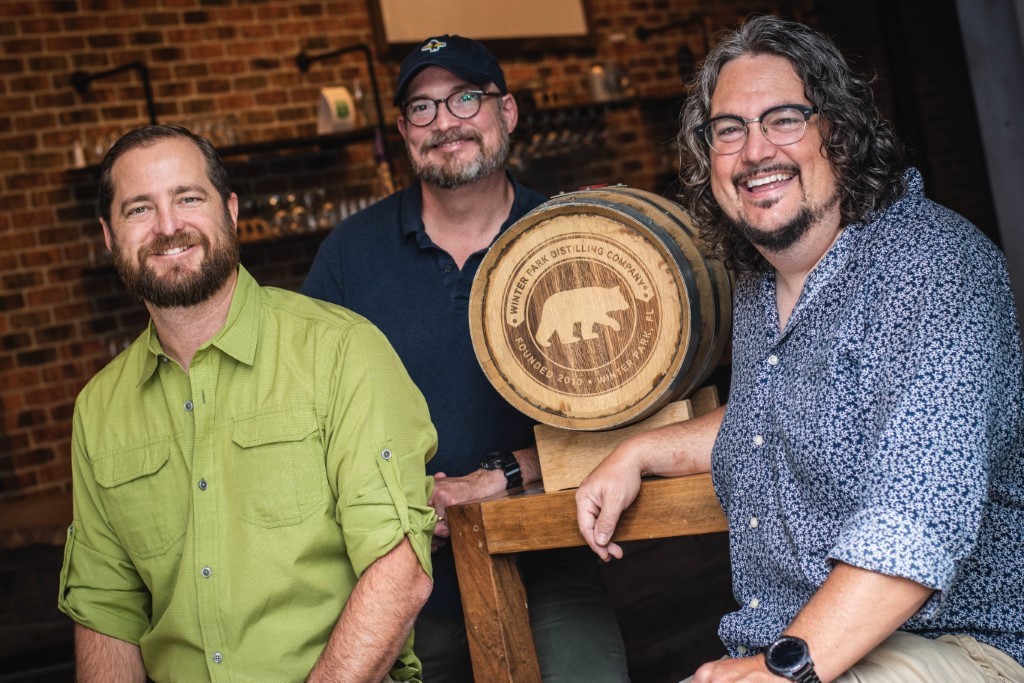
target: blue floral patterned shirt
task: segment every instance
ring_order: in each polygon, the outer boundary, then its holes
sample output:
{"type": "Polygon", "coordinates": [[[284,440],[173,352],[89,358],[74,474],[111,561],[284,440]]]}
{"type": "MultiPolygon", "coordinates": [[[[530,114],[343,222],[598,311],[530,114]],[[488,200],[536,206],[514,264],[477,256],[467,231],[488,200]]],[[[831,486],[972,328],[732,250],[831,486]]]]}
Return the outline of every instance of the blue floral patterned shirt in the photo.
{"type": "Polygon", "coordinates": [[[734,595],[740,608],[722,618],[720,636],[733,657],[759,651],[776,638],[824,581],[836,561],[913,580],[937,591],[902,628],[929,637],[961,632],[998,648],[1024,664],[1024,488],[1021,345],[1005,262],[999,251],[964,218],[924,198],[921,175],[909,169],[907,194],[868,222],[849,225],[808,278],[785,329],[779,332],[774,272],[743,275],[737,281],[732,384],[727,412],[713,452],[713,482],[729,518],[734,595]]]}

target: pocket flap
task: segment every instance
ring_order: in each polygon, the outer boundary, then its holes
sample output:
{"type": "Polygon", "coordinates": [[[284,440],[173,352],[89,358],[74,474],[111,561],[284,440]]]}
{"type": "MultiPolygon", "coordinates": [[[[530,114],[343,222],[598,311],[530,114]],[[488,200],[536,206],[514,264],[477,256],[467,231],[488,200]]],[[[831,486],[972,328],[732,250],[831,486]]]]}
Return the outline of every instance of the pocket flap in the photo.
{"type": "Polygon", "coordinates": [[[124,451],[114,454],[105,455],[92,462],[96,481],[104,488],[111,488],[144,476],[150,475],[158,471],[167,463],[169,456],[169,446],[165,444],[160,444],[124,451]]]}
{"type": "Polygon", "coordinates": [[[236,422],[233,428],[232,437],[233,442],[240,447],[245,448],[275,443],[302,441],[319,428],[312,410],[295,410],[293,411],[282,411],[259,415],[236,422]]]}

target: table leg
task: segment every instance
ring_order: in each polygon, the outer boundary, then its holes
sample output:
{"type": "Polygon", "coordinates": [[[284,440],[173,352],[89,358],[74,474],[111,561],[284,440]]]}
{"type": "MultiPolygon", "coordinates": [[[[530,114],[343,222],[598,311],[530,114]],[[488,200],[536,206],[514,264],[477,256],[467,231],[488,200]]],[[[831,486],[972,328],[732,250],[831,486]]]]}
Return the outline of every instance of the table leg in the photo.
{"type": "Polygon", "coordinates": [[[529,621],[525,591],[514,554],[491,555],[487,549],[487,536],[480,505],[476,502],[449,507],[447,512],[465,618],[474,674],[476,681],[520,683],[540,683],[541,678],[529,621]]]}

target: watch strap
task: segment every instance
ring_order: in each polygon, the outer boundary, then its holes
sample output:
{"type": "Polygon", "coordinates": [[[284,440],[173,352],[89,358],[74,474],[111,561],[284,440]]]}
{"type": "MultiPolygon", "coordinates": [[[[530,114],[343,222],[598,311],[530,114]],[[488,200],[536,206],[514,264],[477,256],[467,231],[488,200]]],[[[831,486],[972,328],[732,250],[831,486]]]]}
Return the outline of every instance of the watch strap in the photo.
{"type": "Polygon", "coordinates": [[[484,469],[491,470],[501,469],[506,479],[506,490],[510,490],[522,486],[523,482],[521,469],[517,460],[512,452],[508,451],[495,451],[488,454],[484,460],[479,463],[479,466],[484,469]]]}

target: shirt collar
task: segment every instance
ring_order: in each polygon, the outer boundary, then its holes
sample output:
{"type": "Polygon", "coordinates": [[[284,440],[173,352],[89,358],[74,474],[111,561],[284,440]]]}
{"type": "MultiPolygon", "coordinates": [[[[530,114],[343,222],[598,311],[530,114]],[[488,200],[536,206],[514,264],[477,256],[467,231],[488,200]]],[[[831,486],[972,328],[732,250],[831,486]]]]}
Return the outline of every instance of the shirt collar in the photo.
{"type": "MultiPolygon", "coordinates": [[[[415,236],[420,246],[429,246],[433,244],[426,233],[422,218],[422,180],[409,186],[403,190],[401,202],[400,216],[401,230],[403,239],[407,239],[411,236],[415,236]]],[[[520,217],[529,211],[530,207],[528,198],[523,186],[506,170],[506,177],[512,185],[514,193],[514,199],[509,213],[499,231],[499,235],[509,228],[520,217]]]]}
{"type": "MultiPolygon", "coordinates": [[[[907,184],[907,189],[904,195],[885,208],[871,212],[863,222],[852,223],[845,227],[820,261],[808,275],[798,300],[786,325],[783,335],[800,319],[802,310],[807,308],[817,295],[838,273],[842,272],[859,251],[859,246],[863,241],[865,236],[875,231],[890,211],[897,209],[909,199],[924,196],[923,179],[917,168],[908,168],[902,175],[907,184]]],[[[776,273],[771,269],[762,280],[762,299],[774,315],[777,324],[777,314],[775,308],[775,287],[776,273]]]]}
{"type": "MultiPolygon", "coordinates": [[[[199,352],[212,345],[241,363],[253,365],[259,333],[261,288],[244,267],[239,264],[237,281],[228,315],[224,325],[216,335],[200,347],[199,352]]],[[[155,326],[151,319],[143,336],[132,348],[130,362],[136,363],[139,386],[150,379],[156,370],[161,359],[165,357],[155,326]]]]}

